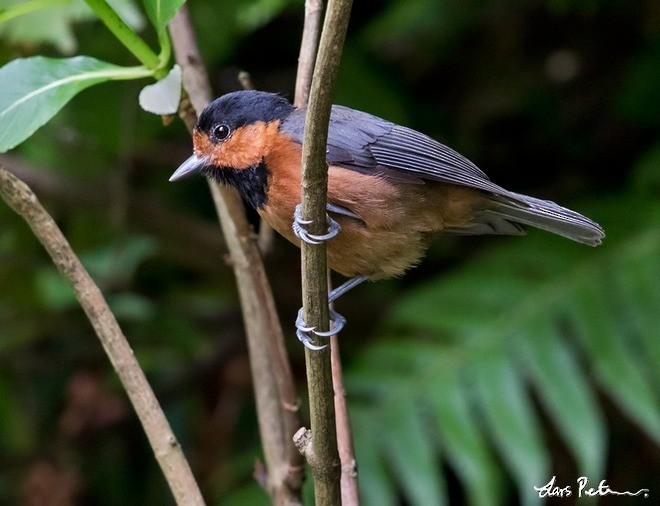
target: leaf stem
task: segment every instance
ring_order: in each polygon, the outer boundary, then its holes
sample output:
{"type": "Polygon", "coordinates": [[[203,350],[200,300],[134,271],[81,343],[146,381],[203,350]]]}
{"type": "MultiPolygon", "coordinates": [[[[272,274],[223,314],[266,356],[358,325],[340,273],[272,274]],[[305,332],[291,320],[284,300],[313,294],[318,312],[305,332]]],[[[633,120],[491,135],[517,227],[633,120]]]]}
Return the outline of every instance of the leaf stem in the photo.
{"type": "Polygon", "coordinates": [[[140,37],[125,23],[108,3],[104,0],[84,0],[103,22],[106,26],[125,47],[146,67],[152,71],[154,76],[158,79],[164,78],[167,73],[164,67],[164,63],[140,37]]]}

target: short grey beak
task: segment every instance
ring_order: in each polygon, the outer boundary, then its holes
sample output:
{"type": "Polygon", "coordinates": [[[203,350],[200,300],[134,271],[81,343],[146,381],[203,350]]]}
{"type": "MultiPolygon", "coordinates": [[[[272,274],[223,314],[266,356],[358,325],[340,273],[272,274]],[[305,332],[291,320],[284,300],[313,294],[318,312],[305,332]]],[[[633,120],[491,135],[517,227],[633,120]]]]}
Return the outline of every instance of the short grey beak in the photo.
{"type": "Polygon", "coordinates": [[[210,163],[207,157],[200,157],[194,154],[193,155],[180,165],[180,166],[172,175],[169,180],[171,182],[175,181],[192,174],[200,171],[210,163]]]}

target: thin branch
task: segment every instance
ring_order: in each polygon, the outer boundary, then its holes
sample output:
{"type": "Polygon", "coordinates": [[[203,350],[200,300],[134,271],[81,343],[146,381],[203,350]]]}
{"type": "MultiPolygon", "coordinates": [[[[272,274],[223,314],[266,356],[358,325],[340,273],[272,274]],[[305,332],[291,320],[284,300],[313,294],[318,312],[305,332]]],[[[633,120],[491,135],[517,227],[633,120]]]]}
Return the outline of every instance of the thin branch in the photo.
{"type": "MultiPolygon", "coordinates": [[[[254,233],[246,217],[244,206],[237,192],[233,189],[209,182],[210,187],[228,248],[230,252],[237,281],[246,330],[248,348],[257,404],[257,413],[267,469],[267,489],[274,504],[281,505],[301,504],[301,490],[303,475],[302,457],[293,444],[292,437],[300,426],[299,415],[299,401],[296,394],[281,327],[275,307],[272,291],[268,282],[254,233]]],[[[170,27],[177,62],[183,67],[184,87],[190,100],[182,104],[180,115],[191,131],[198,113],[207,105],[212,96],[207,75],[203,65],[185,4],[171,22],[170,27]]]]}
{"type": "MultiPolygon", "coordinates": [[[[354,506],[359,504],[356,460],[354,454],[354,448],[349,416],[346,401],[338,338],[335,334],[330,340],[331,354],[331,366],[333,382],[335,414],[337,437],[337,444],[341,467],[341,476],[340,483],[342,504],[346,506],[354,506]]],[[[305,5],[304,25],[299,58],[295,91],[295,105],[299,107],[307,106],[314,69],[322,18],[323,6],[322,0],[306,0],[305,5]]],[[[328,270],[328,289],[331,289],[331,278],[328,270]]]]}
{"type": "Polygon", "coordinates": [[[321,25],[323,10],[323,0],[306,0],[305,5],[305,10],[304,25],[299,56],[295,89],[294,105],[298,107],[307,105],[313,76],[321,25]]]}
{"type": "MultiPolygon", "coordinates": [[[[308,230],[313,234],[323,234],[326,227],[327,179],[326,148],[331,107],[331,95],[338,70],[344,41],[350,16],[351,0],[330,0],[327,9],[311,86],[309,104],[307,111],[303,144],[302,205],[302,218],[312,222],[308,230]]],[[[319,351],[305,350],[310,407],[311,439],[311,448],[305,452],[313,472],[314,478],[316,504],[340,504],[340,469],[336,438],[330,350],[326,348],[319,351]]],[[[303,242],[301,246],[302,254],[302,276],[304,316],[307,324],[321,330],[328,330],[327,264],[325,243],[314,245],[303,242]]]]}
{"type": "Polygon", "coordinates": [[[357,463],[354,448],[349,414],[346,401],[346,393],[344,385],[338,335],[330,337],[331,365],[333,381],[335,414],[338,452],[341,465],[341,476],[340,480],[341,492],[341,505],[346,506],[355,506],[359,504],[359,500],[357,476],[357,463]]]}
{"type": "Polygon", "coordinates": [[[48,252],[61,274],[71,285],[77,298],[85,312],[102,344],[139,418],[170,488],[178,505],[203,505],[204,501],[180,446],[169,425],[149,384],[115,318],[108,306],[101,292],[75,254],[64,236],[52,218],[41,205],[31,189],[0,164],[0,194],[7,204],[25,220],[48,252]]]}

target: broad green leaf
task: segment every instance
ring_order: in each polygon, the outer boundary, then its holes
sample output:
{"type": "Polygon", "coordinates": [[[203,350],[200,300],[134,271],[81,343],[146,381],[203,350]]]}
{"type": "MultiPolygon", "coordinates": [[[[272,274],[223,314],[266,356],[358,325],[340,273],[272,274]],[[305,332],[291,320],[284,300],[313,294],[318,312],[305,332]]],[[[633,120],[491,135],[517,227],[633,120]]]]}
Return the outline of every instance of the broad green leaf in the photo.
{"type": "Polygon", "coordinates": [[[466,492],[472,505],[481,505],[500,504],[502,478],[492,456],[492,452],[484,436],[482,428],[476,420],[476,414],[470,404],[470,394],[453,367],[448,363],[439,375],[438,380],[428,385],[428,398],[435,414],[437,426],[447,458],[459,477],[464,483],[466,492]]]}
{"type": "Polygon", "coordinates": [[[438,463],[438,459],[431,444],[417,404],[410,399],[395,405],[390,405],[387,411],[388,419],[381,429],[380,445],[397,476],[397,480],[407,499],[406,503],[416,506],[441,506],[447,503],[446,485],[438,463]]]}
{"type": "Polygon", "coordinates": [[[158,34],[160,34],[164,32],[168,23],[185,2],[185,0],[143,0],[146,11],[158,34]]]}
{"type": "Polygon", "coordinates": [[[52,117],[74,96],[81,91],[95,84],[115,79],[130,79],[149,76],[152,72],[142,67],[121,67],[89,57],[81,56],[68,59],[55,59],[37,56],[31,58],[14,60],[0,69],[0,125],[0,152],[4,152],[14,147],[29,137],[52,117]]]}
{"type": "Polygon", "coordinates": [[[541,436],[541,425],[534,411],[531,401],[516,367],[512,361],[499,354],[490,356],[476,364],[474,370],[477,381],[481,407],[488,425],[501,455],[517,483],[522,504],[531,505],[538,505],[538,496],[533,489],[533,485],[540,485],[547,482],[550,470],[549,457],[541,436]]]}
{"type": "Polygon", "coordinates": [[[575,456],[581,473],[587,476],[598,476],[602,474],[605,461],[606,430],[593,390],[584,377],[573,350],[563,342],[552,322],[545,320],[531,321],[525,333],[518,336],[517,345],[520,350],[521,364],[529,371],[539,396],[575,456]]]}

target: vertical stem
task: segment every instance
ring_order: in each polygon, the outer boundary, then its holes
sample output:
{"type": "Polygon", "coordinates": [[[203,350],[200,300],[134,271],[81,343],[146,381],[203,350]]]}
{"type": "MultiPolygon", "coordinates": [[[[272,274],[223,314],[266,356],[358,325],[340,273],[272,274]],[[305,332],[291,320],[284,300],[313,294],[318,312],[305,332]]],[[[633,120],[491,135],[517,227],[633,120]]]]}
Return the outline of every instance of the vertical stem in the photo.
{"type": "Polygon", "coordinates": [[[349,415],[346,400],[346,393],[344,385],[338,335],[333,335],[330,340],[332,373],[334,390],[334,401],[338,450],[341,466],[341,476],[340,480],[341,494],[341,505],[346,506],[355,506],[359,504],[357,476],[357,462],[356,462],[349,415]]]}
{"type": "MultiPolygon", "coordinates": [[[[342,505],[347,506],[354,506],[359,504],[357,477],[357,466],[355,457],[349,415],[346,403],[338,336],[331,336],[330,341],[336,427],[338,451],[341,465],[341,475],[340,484],[342,505]]],[[[322,23],[323,7],[323,0],[306,0],[305,7],[304,25],[301,43],[297,73],[294,104],[298,107],[307,106],[318,46],[318,41],[322,23]]],[[[328,288],[331,289],[331,279],[328,271],[328,288]]]]}
{"type": "MultiPolygon", "coordinates": [[[[115,36],[144,66],[151,70],[159,69],[161,63],[159,58],[143,40],[121,19],[110,5],[104,0],[84,0],[89,6],[115,36]]],[[[162,78],[166,73],[164,68],[155,74],[157,78],[162,78]]]]}
{"type": "Polygon", "coordinates": [[[304,25],[299,56],[295,89],[294,105],[297,107],[306,106],[308,102],[316,58],[323,11],[323,0],[305,0],[305,8],[304,25]]]}
{"type": "MultiPolygon", "coordinates": [[[[312,82],[303,144],[302,207],[303,219],[312,220],[309,230],[313,234],[322,234],[326,227],[327,177],[326,148],[331,108],[331,95],[338,70],[350,14],[351,0],[331,0],[328,4],[312,82]]],[[[306,451],[313,473],[317,505],[340,504],[340,470],[336,439],[333,390],[330,355],[330,348],[317,351],[305,350],[310,405],[311,449],[306,451]]],[[[328,330],[327,265],[325,244],[312,245],[302,242],[302,275],[304,316],[307,324],[321,330],[328,330]]]]}

